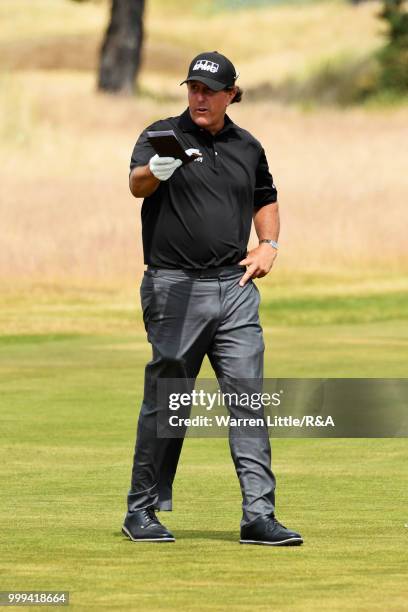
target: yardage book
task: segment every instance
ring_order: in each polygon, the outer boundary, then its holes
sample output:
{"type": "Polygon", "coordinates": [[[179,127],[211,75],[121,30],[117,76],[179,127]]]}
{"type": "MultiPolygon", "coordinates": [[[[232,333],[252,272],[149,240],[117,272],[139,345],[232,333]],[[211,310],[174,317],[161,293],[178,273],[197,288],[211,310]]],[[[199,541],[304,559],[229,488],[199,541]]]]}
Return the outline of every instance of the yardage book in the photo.
{"type": "Polygon", "coordinates": [[[186,153],[184,149],[173,130],[169,130],[165,131],[147,131],[148,140],[158,155],[162,157],[173,157],[182,161],[183,165],[189,163],[201,155],[193,154],[190,156],[186,153]]]}

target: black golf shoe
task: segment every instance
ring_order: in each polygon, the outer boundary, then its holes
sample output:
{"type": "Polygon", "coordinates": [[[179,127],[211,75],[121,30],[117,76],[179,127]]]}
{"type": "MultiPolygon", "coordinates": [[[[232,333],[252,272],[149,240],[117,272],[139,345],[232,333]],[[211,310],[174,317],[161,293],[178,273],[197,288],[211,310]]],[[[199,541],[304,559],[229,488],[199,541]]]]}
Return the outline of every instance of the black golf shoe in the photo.
{"type": "Polygon", "coordinates": [[[242,544],[254,544],[276,546],[282,546],[301,545],[303,542],[301,535],[288,529],[277,521],[274,515],[260,517],[250,524],[242,527],[240,542],[242,544]]]}
{"type": "Polygon", "coordinates": [[[171,532],[166,529],[160,522],[156,516],[153,507],[139,510],[131,512],[127,512],[121,532],[134,542],[174,542],[175,539],[171,532]]]}

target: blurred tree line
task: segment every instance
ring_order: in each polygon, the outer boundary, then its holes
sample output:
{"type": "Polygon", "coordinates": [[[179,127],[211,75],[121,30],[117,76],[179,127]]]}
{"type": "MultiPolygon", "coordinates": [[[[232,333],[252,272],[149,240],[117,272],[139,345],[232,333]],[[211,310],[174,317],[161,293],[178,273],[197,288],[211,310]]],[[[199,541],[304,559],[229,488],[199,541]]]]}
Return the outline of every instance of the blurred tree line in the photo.
{"type": "MultiPolygon", "coordinates": [[[[101,47],[100,54],[98,81],[98,86],[100,90],[116,93],[132,94],[140,67],[143,42],[143,21],[145,6],[145,0],[110,0],[110,18],[101,47]]],[[[379,16],[388,24],[386,44],[379,54],[381,67],[380,88],[397,91],[401,93],[408,93],[408,23],[407,0],[382,0],[382,9],[379,16]]],[[[277,0],[217,0],[232,9],[247,6],[256,6],[275,3],[277,0]]],[[[355,5],[362,0],[349,0],[355,5]]],[[[74,0],[79,3],[87,0],[74,0]]]]}
{"type": "Polygon", "coordinates": [[[388,26],[388,30],[387,43],[380,53],[380,60],[382,67],[381,81],[380,85],[385,89],[394,90],[400,93],[408,93],[408,19],[407,2],[404,0],[384,0],[380,17],[385,20],[388,26]]]}

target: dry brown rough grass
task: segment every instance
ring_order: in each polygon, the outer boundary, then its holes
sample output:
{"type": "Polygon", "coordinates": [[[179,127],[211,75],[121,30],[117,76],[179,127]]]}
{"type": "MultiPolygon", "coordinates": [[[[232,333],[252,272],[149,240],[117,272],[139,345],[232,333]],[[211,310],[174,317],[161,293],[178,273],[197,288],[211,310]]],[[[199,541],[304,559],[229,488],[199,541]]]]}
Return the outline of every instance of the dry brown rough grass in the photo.
{"type": "MultiPolygon", "coordinates": [[[[13,30],[9,18],[0,40],[0,47],[18,50],[16,63],[0,74],[0,113],[2,117],[0,155],[0,204],[1,226],[0,277],[5,283],[35,282],[78,283],[102,285],[132,283],[142,269],[139,211],[141,204],[131,197],[127,183],[129,158],[136,137],[145,125],[158,118],[178,113],[185,108],[184,90],[178,87],[181,59],[198,43],[198,16],[188,13],[177,31],[171,28],[166,39],[160,39],[171,14],[158,11],[159,2],[152,2],[148,15],[149,31],[141,85],[152,94],[130,100],[96,94],[93,72],[89,71],[99,31],[105,21],[104,5],[79,6],[71,2],[41,0],[37,3],[38,19],[32,22],[34,8],[27,0],[7,1],[0,8],[0,17],[6,6],[16,23],[13,30]],[[72,44],[67,46],[67,55],[53,55],[48,51],[63,34],[72,44]],[[167,92],[173,101],[160,102],[155,94],[167,92]],[[18,63],[29,48],[34,53],[30,61],[18,63]],[[45,44],[46,55],[34,51],[45,44]],[[82,52],[83,70],[76,65],[82,52]],[[36,25],[28,37],[31,23],[36,25]],[[77,50],[74,41],[82,41],[77,50]],[[16,10],[24,5],[26,12],[16,10]]],[[[408,198],[408,174],[406,170],[406,144],[408,140],[408,109],[388,110],[316,110],[307,112],[266,102],[249,105],[244,102],[231,108],[232,118],[259,137],[264,144],[279,191],[282,216],[281,249],[278,266],[281,271],[367,269],[402,270],[407,268],[406,205],[408,198]]],[[[300,14],[289,8],[236,14],[236,25],[245,23],[239,48],[229,34],[225,39],[226,53],[235,52],[241,68],[241,85],[245,87],[261,81],[265,72],[265,61],[274,68],[273,74],[286,75],[289,65],[301,71],[305,57],[312,62],[327,37],[321,25],[329,19],[338,36],[330,42],[333,51],[354,44],[360,33],[362,50],[378,45],[378,28],[373,26],[376,6],[365,6],[353,13],[355,20],[347,29],[343,20],[350,16],[350,6],[315,5],[300,14]],[[266,53],[268,28],[273,22],[280,37],[266,53]],[[249,54],[249,42],[256,39],[256,45],[249,54]]],[[[211,16],[211,36],[215,37],[225,23],[225,15],[211,16]]]]}

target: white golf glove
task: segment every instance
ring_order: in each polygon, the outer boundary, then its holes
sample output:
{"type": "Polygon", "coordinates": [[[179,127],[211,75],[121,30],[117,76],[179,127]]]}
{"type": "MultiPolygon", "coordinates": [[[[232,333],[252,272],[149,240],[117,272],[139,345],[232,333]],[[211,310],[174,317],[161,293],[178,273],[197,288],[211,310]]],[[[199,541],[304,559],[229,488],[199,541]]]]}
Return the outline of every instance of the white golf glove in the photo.
{"type": "Polygon", "coordinates": [[[165,181],[169,179],[177,168],[178,168],[182,165],[182,161],[173,157],[161,157],[157,154],[151,158],[149,162],[149,166],[150,170],[155,177],[162,181],[165,181]]]}

